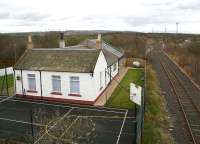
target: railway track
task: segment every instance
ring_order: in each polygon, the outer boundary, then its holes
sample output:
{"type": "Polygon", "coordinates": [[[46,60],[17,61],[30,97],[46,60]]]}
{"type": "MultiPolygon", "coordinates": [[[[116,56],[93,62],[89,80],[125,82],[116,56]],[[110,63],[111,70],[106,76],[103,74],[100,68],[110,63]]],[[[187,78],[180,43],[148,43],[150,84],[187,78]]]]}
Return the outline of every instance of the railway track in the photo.
{"type": "MultiPolygon", "coordinates": [[[[198,88],[193,85],[192,87],[191,84],[192,83],[185,81],[188,79],[186,78],[181,78],[184,76],[181,72],[180,74],[180,70],[176,68],[175,67],[166,56],[162,53],[160,55],[160,63],[162,67],[162,68],[166,75],[170,83],[170,85],[173,91],[173,93],[176,98],[178,105],[178,109],[176,110],[180,110],[182,114],[183,120],[184,125],[187,133],[186,136],[188,137],[189,143],[194,144],[200,144],[200,111],[199,107],[194,101],[192,97],[191,92],[191,90],[198,90],[198,88]]],[[[197,93],[192,93],[193,94],[198,94],[198,92],[197,93]]]]}

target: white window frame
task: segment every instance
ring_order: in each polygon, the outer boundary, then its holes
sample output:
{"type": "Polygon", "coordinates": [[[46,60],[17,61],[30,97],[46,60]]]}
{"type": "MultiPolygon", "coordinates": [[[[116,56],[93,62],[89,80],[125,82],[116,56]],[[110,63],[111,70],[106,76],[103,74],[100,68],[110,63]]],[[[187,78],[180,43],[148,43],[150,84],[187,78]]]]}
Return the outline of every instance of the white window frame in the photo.
{"type": "Polygon", "coordinates": [[[61,76],[57,75],[52,75],[52,91],[55,92],[61,92],[61,76]],[[59,82],[59,86],[54,86],[55,82],[54,84],[55,81],[59,82]],[[56,89],[56,87],[57,87],[57,88],[56,89]]]}
{"type": "Polygon", "coordinates": [[[34,74],[27,74],[28,84],[28,90],[31,90],[36,91],[36,75],[34,74]],[[30,82],[33,80],[33,87],[31,86],[32,84],[30,82]]]}
{"type": "Polygon", "coordinates": [[[100,91],[103,87],[103,80],[102,82],[103,78],[103,72],[100,72],[100,78],[99,76],[100,80],[100,84],[99,82],[100,86],[100,91]]]}
{"type": "Polygon", "coordinates": [[[70,94],[80,94],[80,78],[77,76],[70,76],[70,94]],[[78,90],[76,91],[73,90],[75,89],[71,87],[74,86],[72,84],[73,82],[77,82],[78,84],[78,90]]]}

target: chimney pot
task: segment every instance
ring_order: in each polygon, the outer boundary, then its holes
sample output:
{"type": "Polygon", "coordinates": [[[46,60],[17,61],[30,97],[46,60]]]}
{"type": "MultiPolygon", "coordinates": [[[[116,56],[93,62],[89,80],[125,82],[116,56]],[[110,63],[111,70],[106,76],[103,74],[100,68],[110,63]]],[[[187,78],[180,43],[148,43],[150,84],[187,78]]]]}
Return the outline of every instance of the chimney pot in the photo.
{"type": "Polygon", "coordinates": [[[61,31],[60,36],[59,47],[61,48],[65,48],[64,33],[62,32],[61,31]]]}
{"type": "Polygon", "coordinates": [[[101,41],[101,34],[98,34],[98,36],[97,40],[100,41],[101,41]]]}
{"type": "Polygon", "coordinates": [[[101,49],[102,45],[101,40],[101,34],[98,34],[98,36],[96,40],[96,49],[101,49]]]}
{"type": "Polygon", "coordinates": [[[32,37],[31,32],[28,36],[27,49],[31,49],[34,48],[33,42],[32,41],[32,37]]]}
{"type": "Polygon", "coordinates": [[[60,34],[60,40],[64,40],[64,33],[62,31],[60,34]]]}

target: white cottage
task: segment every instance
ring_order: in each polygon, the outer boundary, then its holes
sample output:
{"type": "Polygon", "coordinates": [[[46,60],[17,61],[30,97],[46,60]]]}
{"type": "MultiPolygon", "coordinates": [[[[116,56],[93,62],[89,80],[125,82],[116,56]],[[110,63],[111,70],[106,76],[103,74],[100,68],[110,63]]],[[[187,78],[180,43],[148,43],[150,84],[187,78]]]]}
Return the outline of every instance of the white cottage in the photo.
{"type": "Polygon", "coordinates": [[[31,37],[29,35],[27,49],[20,59],[18,61],[14,67],[15,83],[15,92],[16,96],[27,98],[36,99],[40,99],[57,101],[66,102],[88,104],[94,104],[95,102],[113,79],[119,72],[119,62],[123,55],[121,52],[110,46],[101,40],[101,36],[99,34],[97,40],[87,40],[80,44],[75,46],[65,47],[64,37],[62,33],[61,35],[60,44],[59,42],[60,48],[33,48],[31,37]]]}

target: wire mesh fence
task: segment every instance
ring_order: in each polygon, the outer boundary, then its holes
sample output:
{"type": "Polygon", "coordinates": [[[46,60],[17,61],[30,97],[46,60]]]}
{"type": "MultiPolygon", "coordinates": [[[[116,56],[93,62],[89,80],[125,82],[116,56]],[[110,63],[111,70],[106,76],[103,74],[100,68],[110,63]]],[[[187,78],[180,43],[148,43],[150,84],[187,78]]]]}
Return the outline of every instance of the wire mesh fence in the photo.
{"type": "Polygon", "coordinates": [[[0,95],[7,96],[13,95],[14,91],[14,85],[13,74],[13,70],[11,66],[10,68],[6,68],[0,69],[0,95]]]}
{"type": "Polygon", "coordinates": [[[137,110],[136,121],[136,144],[141,144],[142,138],[143,127],[144,119],[144,88],[142,91],[142,99],[141,106],[139,106],[137,110]]]}
{"type": "Polygon", "coordinates": [[[121,143],[128,143],[132,144],[133,140],[133,134],[132,130],[134,125],[135,118],[130,114],[125,118],[125,114],[126,110],[109,109],[105,109],[93,107],[75,107],[67,105],[58,105],[50,103],[33,102],[23,101],[20,99],[14,98],[6,101],[0,104],[0,142],[4,140],[16,143],[29,144],[31,143],[36,144],[41,144],[45,143],[52,144],[75,144],[102,143],[107,144],[116,143],[116,140],[121,136],[121,143]],[[124,120],[126,118],[126,123],[123,130],[126,132],[121,131],[122,125],[124,120]]]}

